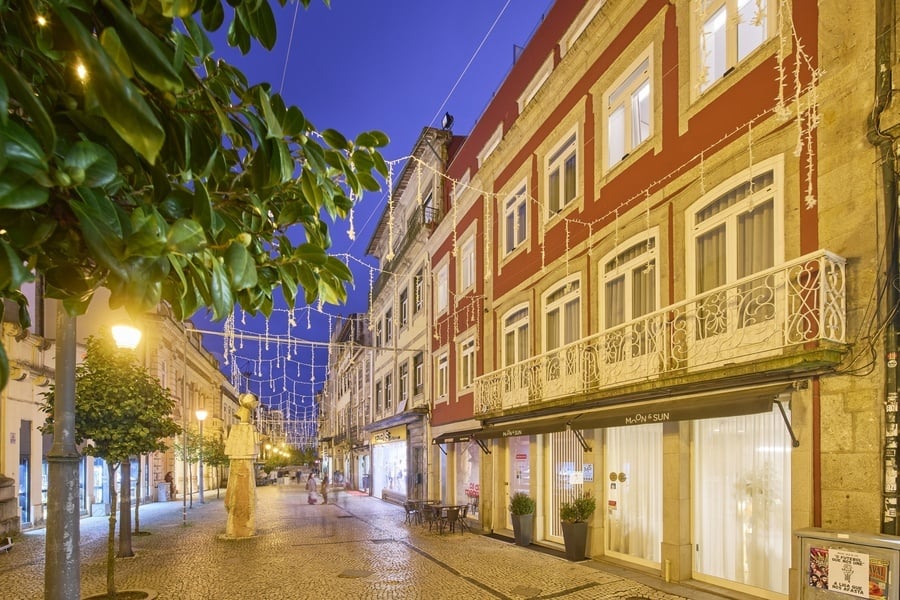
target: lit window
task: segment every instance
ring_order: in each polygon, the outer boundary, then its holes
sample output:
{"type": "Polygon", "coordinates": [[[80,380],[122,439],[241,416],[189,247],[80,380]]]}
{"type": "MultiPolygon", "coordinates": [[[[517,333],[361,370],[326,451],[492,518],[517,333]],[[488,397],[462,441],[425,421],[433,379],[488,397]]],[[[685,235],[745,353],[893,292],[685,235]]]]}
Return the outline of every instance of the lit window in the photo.
{"type": "Polygon", "coordinates": [[[504,207],[504,253],[509,254],[519,247],[526,240],[528,233],[527,210],[527,189],[524,185],[520,190],[506,200],[504,207]]]}
{"type": "Polygon", "coordinates": [[[629,72],[623,79],[619,80],[607,97],[607,137],[608,163],[610,167],[621,161],[652,134],[653,129],[652,125],[651,70],[651,62],[649,56],[643,59],[637,67],[629,72]]]}
{"type": "Polygon", "coordinates": [[[437,388],[436,391],[439,398],[447,396],[449,393],[449,371],[448,356],[445,352],[435,360],[437,365],[436,370],[437,374],[436,383],[437,388]]]}
{"type": "Polygon", "coordinates": [[[474,381],[475,373],[475,341],[473,337],[460,344],[460,387],[465,388],[470,387],[474,381]]]}
{"type": "Polygon", "coordinates": [[[445,312],[449,305],[448,272],[448,267],[445,263],[439,269],[436,276],[437,282],[436,311],[439,314],[445,312]]]}
{"type": "Polygon", "coordinates": [[[771,22],[775,15],[774,0],[706,0],[700,4],[698,35],[699,35],[699,91],[704,91],[724,76],[768,39],[774,29],[771,22]]]}
{"type": "Polygon", "coordinates": [[[474,236],[469,236],[462,245],[460,256],[460,286],[462,292],[474,286],[476,273],[476,253],[474,236]]]}
{"type": "Polygon", "coordinates": [[[547,204],[548,216],[551,217],[559,212],[577,196],[577,154],[576,135],[572,134],[568,139],[551,153],[547,163],[547,204]]]}

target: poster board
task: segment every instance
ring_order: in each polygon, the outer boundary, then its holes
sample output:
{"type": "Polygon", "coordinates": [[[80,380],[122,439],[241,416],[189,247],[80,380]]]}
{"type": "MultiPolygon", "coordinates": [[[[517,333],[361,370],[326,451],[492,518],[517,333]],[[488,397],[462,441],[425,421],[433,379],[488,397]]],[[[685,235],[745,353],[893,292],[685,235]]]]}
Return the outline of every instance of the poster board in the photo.
{"type": "Polygon", "coordinates": [[[799,538],[799,555],[795,564],[799,578],[800,598],[804,600],[851,600],[855,598],[882,600],[897,598],[900,591],[900,538],[818,530],[801,530],[796,533],[799,538]]]}

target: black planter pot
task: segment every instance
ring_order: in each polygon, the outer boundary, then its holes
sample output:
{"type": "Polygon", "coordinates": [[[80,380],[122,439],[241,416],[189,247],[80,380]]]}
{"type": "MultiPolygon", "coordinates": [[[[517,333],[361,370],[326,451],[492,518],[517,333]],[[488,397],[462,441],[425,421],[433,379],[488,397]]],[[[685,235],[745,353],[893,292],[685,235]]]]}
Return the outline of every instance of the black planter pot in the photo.
{"type": "Polygon", "coordinates": [[[587,522],[579,522],[573,523],[561,522],[565,547],[566,558],[573,561],[584,560],[586,556],[587,526],[587,522]]]}
{"type": "Polygon", "coordinates": [[[521,515],[511,514],[515,541],[516,545],[527,546],[531,544],[533,540],[533,514],[525,514],[521,515]]]}

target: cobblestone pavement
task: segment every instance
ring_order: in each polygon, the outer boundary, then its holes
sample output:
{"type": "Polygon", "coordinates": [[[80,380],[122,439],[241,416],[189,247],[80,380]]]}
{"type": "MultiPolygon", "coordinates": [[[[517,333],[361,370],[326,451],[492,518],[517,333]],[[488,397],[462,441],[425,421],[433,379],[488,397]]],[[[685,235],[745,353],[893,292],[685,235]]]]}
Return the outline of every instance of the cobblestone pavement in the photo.
{"type": "MultiPolygon", "coordinates": [[[[215,492],[206,494],[206,503],[184,511],[179,500],[140,506],[140,529],[151,533],[132,538],[136,557],[116,560],[117,589],[153,589],[161,599],[193,600],[226,598],[281,599],[490,599],[553,598],[584,599],[721,600],[722,596],[692,588],[667,584],[655,577],[594,561],[573,562],[475,533],[438,534],[420,526],[404,524],[404,509],[374,498],[350,493],[330,494],[330,505],[309,505],[299,484],[258,488],[257,536],[243,540],[221,540],[227,511],[215,492]]],[[[0,598],[6,600],[43,598],[44,532],[41,528],[19,536],[11,552],[0,554],[0,598]]],[[[81,520],[81,591],[84,596],[105,592],[107,517],[94,517],[81,520]]]]}

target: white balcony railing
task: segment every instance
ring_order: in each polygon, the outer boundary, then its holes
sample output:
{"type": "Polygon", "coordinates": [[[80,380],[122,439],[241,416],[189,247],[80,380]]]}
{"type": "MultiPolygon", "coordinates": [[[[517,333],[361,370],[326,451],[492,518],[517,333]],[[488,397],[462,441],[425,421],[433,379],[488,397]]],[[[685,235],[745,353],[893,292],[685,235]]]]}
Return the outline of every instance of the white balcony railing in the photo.
{"type": "Polygon", "coordinates": [[[573,394],[582,394],[632,383],[651,380],[677,370],[700,371],[729,363],[740,363],[778,355],[790,347],[817,341],[845,342],[845,259],[822,250],[665,308],[603,332],[482,376],[475,380],[475,413],[480,414],[522,406],[573,394]]]}

